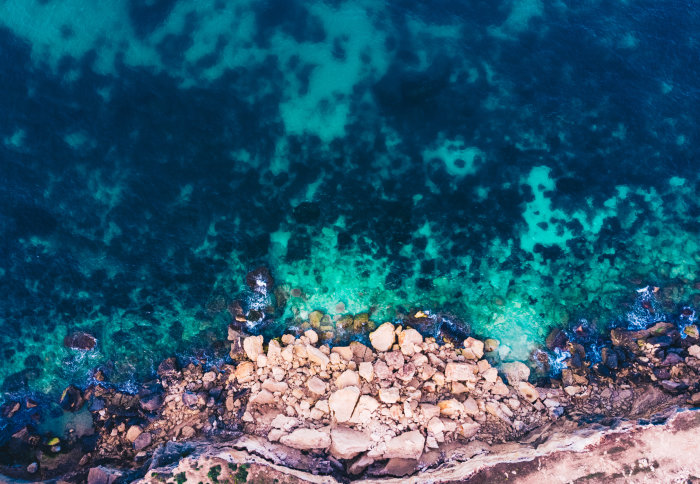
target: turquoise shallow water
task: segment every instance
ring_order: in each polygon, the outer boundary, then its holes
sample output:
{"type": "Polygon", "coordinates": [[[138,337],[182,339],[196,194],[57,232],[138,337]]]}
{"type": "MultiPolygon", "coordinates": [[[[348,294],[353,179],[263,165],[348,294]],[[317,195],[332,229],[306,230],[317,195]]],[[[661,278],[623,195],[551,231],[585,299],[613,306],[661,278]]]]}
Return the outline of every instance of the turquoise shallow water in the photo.
{"type": "Polygon", "coordinates": [[[639,324],[700,302],[698,131],[697,12],[681,2],[581,3],[520,0],[501,2],[351,2],[112,0],[103,2],[26,0],[0,2],[0,61],[3,66],[0,133],[0,226],[4,235],[0,254],[2,393],[59,392],[69,382],[85,383],[94,367],[103,366],[113,382],[123,385],[151,374],[160,359],[171,355],[224,357],[222,340],[237,300],[243,312],[258,311],[264,318],[247,329],[275,334],[296,326],[316,309],[335,317],[368,311],[378,323],[418,309],[441,315],[463,330],[501,339],[511,359],[527,359],[553,326],[639,324]],[[248,288],[244,276],[259,265],[269,267],[277,286],[263,295],[248,288]],[[96,336],[97,346],[88,353],[64,347],[63,338],[78,329],[96,336]],[[662,286],[654,315],[639,309],[638,287],[662,286]]]}

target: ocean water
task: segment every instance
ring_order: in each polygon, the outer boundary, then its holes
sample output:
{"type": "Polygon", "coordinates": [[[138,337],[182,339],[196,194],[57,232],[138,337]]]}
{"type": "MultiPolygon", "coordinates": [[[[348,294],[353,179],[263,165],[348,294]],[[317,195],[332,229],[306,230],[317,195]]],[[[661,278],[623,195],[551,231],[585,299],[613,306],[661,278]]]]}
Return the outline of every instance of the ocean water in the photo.
{"type": "Polygon", "coordinates": [[[446,318],[463,330],[500,339],[513,359],[526,359],[552,328],[586,321],[601,329],[610,324],[643,324],[647,318],[700,302],[699,102],[700,98],[700,13],[690,1],[474,1],[112,0],[0,0],[0,391],[4,396],[27,392],[59,393],[68,382],[85,383],[96,366],[105,368],[113,382],[123,385],[150,374],[160,359],[171,355],[216,357],[226,352],[222,342],[235,302],[264,316],[248,330],[273,335],[297,326],[315,309],[334,317],[368,311],[378,323],[418,309],[446,318]],[[269,268],[276,286],[263,294],[246,286],[245,275],[260,265],[269,268]],[[98,338],[94,350],[84,352],[63,347],[64,336],[80,329],[98,338]],[[657,285],[659,311],[653,316],[640,309],[638,288],[657,285]]]}

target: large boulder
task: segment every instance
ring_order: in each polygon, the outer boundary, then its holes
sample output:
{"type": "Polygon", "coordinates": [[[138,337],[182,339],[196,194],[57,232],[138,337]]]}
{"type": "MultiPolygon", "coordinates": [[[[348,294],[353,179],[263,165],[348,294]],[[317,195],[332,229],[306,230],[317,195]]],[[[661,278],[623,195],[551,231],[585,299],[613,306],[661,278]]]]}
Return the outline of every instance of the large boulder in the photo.
{"type": "Polygon", "coordinates": [[[263,354],[263,342],[264,340],[262,335],[257,336],[250,336],[245,338],[243,342],[243,348],[247,356],[251,361],[256,362],[259,355],[263,354]]]}
{"type": "Polygon", "coordinates": [[[90,350],[94,348],[97,341],[95,337],[88,333],[80,331],[74,332],[66,336],[63,341],[64,346],[72,349],[85,350],[90,350]]]}
{"type": "Polygon", "coordinates": [[[328,429],[324,428],[325,429],[299,429],[295,430],[291,433],[280,438],[281,443],[290,447],[301,450],[322,449],[328,448],[331,444],[331,438],[328,429]]]}
{"type": "Polygon", "coordinates": [[[403,354],[408,356],[412,355],[416,352],[421,350],[420,346],[423,342],[423,338],[421,334],[415,329],[410,328],[399,333],[398,338],[398,342],[400,349],[403,354]]]}
{"type": "Polygon", "coordinates": [[[330,453],[335,457],[341,459],[352,459],[360,453],[369,449],[372,443],[371,438],[366,433],[345,427],[337,427],[331,431],[331,443],[330,453]]]}
{"type": "Polygon", "coordinates": [[[501,365],[501,370],[506,377],[509,384],[515,386],[518,382],[523,381],[527,381],[529,377],[530,373],[530,368],[522,362],[509,362],[501,365]]]}
{"type": "Polygon", "coordinates": [[[387,448],[382,458],[389,459],[394,458],[419,459],[422,454],[425,443],[425,438],[418,429],[413,431],[406,432],[390,440],[387,444],[387,448]]]}
{"type": "Polygon", "coordinates": [[[395,342],[396,337],[394,325],[390,322],[386,322],[381,325],[373,332],[369,334],[370,341],[372,345],[377,351],[384,352],[389,350],[395,342]]]}
{"type": "Polygon", "coordinates": [[[351,386],[336,391],[329,397],[329,405],[331,413],[337,422],[347,422],[351,417],[361,392],[357,387],[351,386]]]}

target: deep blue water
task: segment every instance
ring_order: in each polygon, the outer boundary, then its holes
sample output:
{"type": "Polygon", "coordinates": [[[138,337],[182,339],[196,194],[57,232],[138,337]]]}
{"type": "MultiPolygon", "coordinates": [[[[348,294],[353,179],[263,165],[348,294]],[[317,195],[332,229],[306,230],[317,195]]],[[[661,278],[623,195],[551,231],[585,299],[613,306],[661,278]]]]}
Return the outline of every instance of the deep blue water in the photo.
{"type": "Polygon", "coordinates": [[[700,228],[698,128],[700,15],[690,2],[509,1],[354,2],[117,0],[105,1],[0,1],[0,292],[0,379],[3,393],[61,390],[68,381],[85,382],[92,367],[103,365],[117,383],[148,373],[165,355],[217,352],[234,304],[261,312],[266,320],[248,329],[276,333],[300,324],[314,308],[335,316],[369,311],[377,322],[416,309],[443,313],[479,334],[500,338],[516,358],[525,358],[554,325],[567,325],[583,317],[600,326],[630,318],[637,287],[661,285],[664,310],[700,303],[700,228]],[[270,268],[277,289],[261,295],[245,286],[245,273],[261,265],[270,268]],[[85,353],[63,347],[63,337],[80,328],[98,337],[96,349],[85,353]]]}

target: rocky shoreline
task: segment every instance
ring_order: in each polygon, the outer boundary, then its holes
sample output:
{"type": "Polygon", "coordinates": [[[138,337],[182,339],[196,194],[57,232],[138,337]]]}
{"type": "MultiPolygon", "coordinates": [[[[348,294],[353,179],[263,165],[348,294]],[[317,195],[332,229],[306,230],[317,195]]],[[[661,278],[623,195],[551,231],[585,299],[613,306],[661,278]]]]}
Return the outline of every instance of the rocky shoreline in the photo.
{"type": "MultiPolygon", "coordinates": [[[[700,342],[697,326],[659,322],[639,331],[611,329],[609,343],[600,349],[600,361],[592,362],[582,344],[570,340],[564,331],[554,331],[546,345],[564,356],[562,374],[547,378],[547,361],[536,353],[530,362],[501,362],[497,341],[469,337],[461,342],[437,341],[409,326],[386,322],[369,333],[369,346],[356,341],[347,346],[322,345],[312,323],[298,338],[290,334],[265,342],[262,336],[246,335],[229,326],[230,362],[212,367],[191,363],[182,368],[174,357],[160,363],[157,380],[143,384],[137,394],[127,394],[102,383],[83,390],[70,386],[61,397],[64,409],[92,418],[92,427],[64,440],[39,434],[31,424],[12,429],[2,448],[6,457],[0,472],[15,479],[98,483],[133,482],[246,482],[249,478],[275,475],[278,482],[340,482],[430,473],[436,483],[479,475],[478,461],[496,465],[505,446],[522,457],[573,446],[560,437],[600,436],[624,423],[629,427],[664,422],[676,409],[700,405],[700,342]],[[453,470],[470,462],[473,468],[456,477],[453,470]]],[[[2,415],[11,423],[30,410],[30,400],[5,403],[2,415]]],[[[430,325],[430,315],[418,311],[411,315],[412,326],[430,325]]]]}

